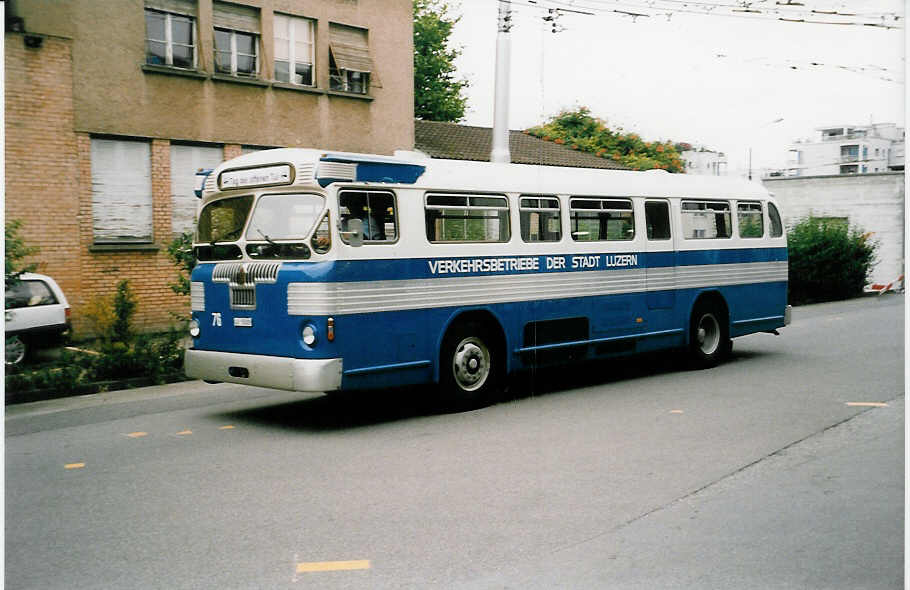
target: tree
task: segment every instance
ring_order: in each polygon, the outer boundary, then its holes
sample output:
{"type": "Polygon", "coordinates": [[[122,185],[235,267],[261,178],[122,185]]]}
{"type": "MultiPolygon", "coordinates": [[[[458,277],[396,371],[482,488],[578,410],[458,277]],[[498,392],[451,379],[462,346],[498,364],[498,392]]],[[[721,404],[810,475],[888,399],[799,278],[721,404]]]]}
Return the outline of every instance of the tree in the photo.
{"type": "Polygon", "coordinates": [[[8,288],[18,282],[21,275],[27,272],[34,272],[37,268],[37,263],[24,264],[22,260],[40,251],[37,247],[28,246],[25,241],[19,234],[19,230],[22,224],[20,220],[10,220],[5,223],[5,286],[8,288]]]}
{"type": "Polygon", "coordinates": [[[414,49],[414,102],[415,116],[422,120],[457,122],[463,119],[467,104],[467,98],[462,94],[469,84],[466,80],[456,78],[454,61],[461,53],[461,49],[449,47],[449,38],[455,25],[461,17],[451,17],[447,14],[451,7],[443,0],[413,0],[414,14],[413,35],[414,49]]]}
{"type": "Polygon", "coordinates": [[[684,164],[675,145],[669,141],[646,142],[636,134],[623,132],[621,128],[614,130],[609,128],[604,120],[594,117],[586,107],[580,107],[574,110],[563,111],[542,125],[530,128],[526,132],[531,135],[578,150],[592,153],[600,157],[612,159],[634,170],[662,169],[672,172],[684,172],[684,164]]]}

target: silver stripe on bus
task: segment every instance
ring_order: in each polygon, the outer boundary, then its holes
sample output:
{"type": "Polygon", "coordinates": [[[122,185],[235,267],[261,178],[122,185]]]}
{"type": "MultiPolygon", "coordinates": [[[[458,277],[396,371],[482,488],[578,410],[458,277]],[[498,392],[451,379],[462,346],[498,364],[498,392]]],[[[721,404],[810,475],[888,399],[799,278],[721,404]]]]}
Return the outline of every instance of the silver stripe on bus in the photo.
{"type": "Polygon", "coordinates": [[[288,283],[288,315],[338,315],[472,305],[601,296],[673,289],[689,289],[716,286],[728,286],[787,281],[787,261],[599,271],[590,271],[392,280],[319,283],[288,283]]]}
{"type": "Polygon", "coordinates": [[[204,282],[191,282],[190,287],[191,311],[205,311],[205,301],[204,282]]]}

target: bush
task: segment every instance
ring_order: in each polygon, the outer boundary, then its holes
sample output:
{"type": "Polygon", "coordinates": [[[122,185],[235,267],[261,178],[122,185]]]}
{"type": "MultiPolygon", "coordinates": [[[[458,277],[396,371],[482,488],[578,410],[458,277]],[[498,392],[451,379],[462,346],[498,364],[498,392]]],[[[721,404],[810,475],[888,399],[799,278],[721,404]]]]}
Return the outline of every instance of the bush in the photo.
{"type": "Polygon", "coordinates": [[[791,228],[788,233],[789,259],[789,302],[798,304],[845,299],[861,295],[870,275],[878,244],[871,240],[859,228],[850,228],[842,221],[822,218],[808,217],[791,228]]]}
{"type": "Polygon", "coordinates": [[[35,368],[27,367],[8,367],[5,382],[6,392],[11,393],[33,390],[52,389],[60,393],[68,393],[97,382],[126,379],[143,378],[149,383],[160,384],[181,374],[183,354],[182,333],[174,331],[164,334],[139,336],[129,345],[121,342],[103,343],[99,354],[75,353],[68,350],[63,351],[59,360],[50,365],[35,368]]]}

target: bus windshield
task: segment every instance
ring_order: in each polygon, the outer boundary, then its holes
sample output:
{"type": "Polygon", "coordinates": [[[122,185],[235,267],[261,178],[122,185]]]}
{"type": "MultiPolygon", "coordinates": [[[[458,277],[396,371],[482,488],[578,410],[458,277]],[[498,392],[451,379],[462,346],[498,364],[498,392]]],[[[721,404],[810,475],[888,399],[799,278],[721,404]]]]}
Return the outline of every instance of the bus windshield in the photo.
{"type": "Polygon", "coordinates": [[[246,234],[246,241],[256,241],[303,240],[310,232],[324,208],[324,198],[320,196],[311,194],[265,195],[259,198],[248,227],[246,234]]]}
{"type": "Polygon", "coordinates": [[[247,217],[253,202],[253,195],[247,195],[214,201],[206,205],[200,213],[197,238],[199,242],[211,243],[237,240],[242,234],[247,217]]]}
{"type": "MultiPolygon", "coordinates": [[[[198,260],[238,259],[242,257],[240,246],[233,244],[223,242],[237,242],[243,236],[246,243],[246,254],[253,259],[305,259],[310,257],[312,251],[305,241],[319,220],[325,206],[325,197],[312,194],[273,194],[259,196],[257,200],[251,195],[223,199],[207,204],[200,214],[198,227],[197,242],[208,245],[196,245],[195,252],[198,260]]],[[[328,246],[324,239],[315,242],[313,246],[318,253],[325,253],[328,246]]]]}

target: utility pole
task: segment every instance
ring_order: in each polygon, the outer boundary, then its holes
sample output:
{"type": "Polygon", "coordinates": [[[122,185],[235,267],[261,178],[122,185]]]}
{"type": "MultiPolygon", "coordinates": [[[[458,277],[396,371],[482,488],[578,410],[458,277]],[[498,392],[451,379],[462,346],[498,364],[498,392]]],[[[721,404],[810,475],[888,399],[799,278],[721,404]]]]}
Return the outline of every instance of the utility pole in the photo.
{"type": "Polygon", "coordinates": [[[510,0],[499,0],[498,31],[496,45],[495,85],[494,102],[494,119],[492,145],[490,161],[497,163],[510,163],[509,136],[509,99],[510,77],[510,50],[511,42],[510,33],[512,25],[511,4],[510,0]]]}

